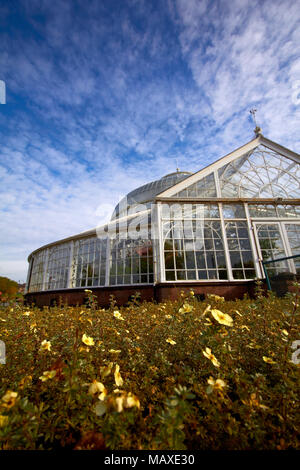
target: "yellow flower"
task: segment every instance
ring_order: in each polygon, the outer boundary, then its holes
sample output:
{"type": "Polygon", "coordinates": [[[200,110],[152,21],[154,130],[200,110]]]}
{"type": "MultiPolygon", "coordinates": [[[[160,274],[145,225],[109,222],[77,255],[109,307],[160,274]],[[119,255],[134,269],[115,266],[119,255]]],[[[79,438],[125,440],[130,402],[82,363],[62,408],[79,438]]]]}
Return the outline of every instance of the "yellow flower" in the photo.
{"type": "Polygon", "coordinates": [[[115,378],[115,382],[117,386],[122,386],[123,384],[123,380],[121,376],[119,370],[120,372],[120,368],[118,364],[116,364],[114,376],[115,378]]]}
{"type": "Polygon", "coordinates": [[[100,373],[102,378],[108,377],[107,376],[111,373],[113,365],[113,362],[110,362],[108,366],[106,366],[100,367],[100,373]]]}
{"type": "Polygon", "coordinates": [[[175,345],[177,343],[175,341],[170,338],[168,338],[167,337],[166,342],[172,345],[175,345]]]}
{"type": "Polygon", "coordinates": [[[95,379],[89,387],[88,393],[91,395],[94,395],[100,393],[98,396],[98,398],[102,401],[104,400],[107,394],[107,391],[104,385],[96,380],[95,379]]]}
{"type": "Polygon", "coordinates": [[[18,395],[18,393],[10,390],[7,390],[7,391],[5,394],[2,398],[2,402],[3,402],[2,406],[6,408],[10,408],[14,406],[16,402],[18,395]]]}
{"type": "Polygon", "coordinates": [[[276,364],[276,362],[272,360],[272,359],[265,356],[263,356],[264,363],[265,362],[269,364],[276,364]]]}
{"type": "Polygon", "coordinates": [[[94,341],[92,337],[90,337],[85,334],[83,334],[82,338],[82,342],[88,346],[92,346],[94,345],[94,341]]]}
{"type": "Polygon", "coordinates": [[[214,380],[213,377],[210,376],[210,377],[207,381],[209,385],[211,385],[214,389],[221,390],[225,387],[227,386],[225,382],[221,379],[214,380]]]}
{"type": "Polygon", "coordinates": [[[206,347],[205,351],[203,351],[203,355],[208,358],[208,359],[212,361],[213,365],[217,366],[215,367],[220,367],[220,363],[219,362],[216,358],[212,353],[210,348],[206,347]]]}
{"type": "Polygon", "coordinates": [[[124,320],[124,319],[121,314],[118,310],[117,310],[113,312],[113,316],[118,319],[123,320],[124,320]]]}
{"type": "Polygon", "coordinates": [[[250,406],[251,407],[259,407],[263,409],[268,409],[270,408],[264,405],[260,404],[259,400],[256,394],[257,393],[251,393],[249,401],[243,400],[242,399],[242,403],[243,403],[250,406]]]}
{"type": "Polygon", "coordinates": [[[123,406],[125,398],[124,396],[119,396],[121,397],[117,397],[115,400],[117,408],[117,410],[119,413],[123,411],[123,406]]]}
{"type": "Polygon", "coordinates": [[[24,311],[23,316],[30,316],[30,313],[32,312],[25,312],[24,311]]]}
{"type": "Polygon", "coordinates": [[[287,336],[290,334],[286,331],[288,330],[283,329],[285,330],[282,330],[282,333],[287,336]]]}
{"type": "Polygon", "coordinates": [[[19,383],[19,388],[22,389],[28,385],[32,382],[32,376],[30,375],[23,377],[19,383]]]}
{"type": "Polygon", "coordinates": [[[40,350],[44,351],[48,350],[49,352],[51,349],[51,342],[46,340],[43,340],[41,343],[41,345],[40,350]]]}
{"type": "Polygon", "coordinates": [[[115,399],[116,406],[118,413],[122,412],[124,408],[130,408],[136,406],[134,407],[140,408],[140,403],[137,397],[135,396],[130,392],[127,395],[126,392],[119,391],[117,391],[122,393],[120,396],[115,399]]]}
{"type": "Polygon", "coordinates": [[[0,428],[5,426],[8,422],[8,417],[3,415],[0,415],[0,428]]]}
{"type": "Polygon", "coordinates": [[[241,329],[247,329],[247,331],[250,331],[249,327],[245,325],[243,325],[242,324],[241,329]]]}
{"type": "Polygon", "coordinates": [[[165,318],[170,319],[172,318],[172,316],[168,314],[169,315],[165,315],[165,318]]]}
{"type": "Polygon", "coordinates": [[[182,308],[179,309],[179,313],[189,313],[193,310],[193,306],[192,306],[188,304],[184,303],[182,307],[182,308]]]}
{"type": "Polygon", "coordinates": [[[228,326],[233,326],[233,319],[227,314],[225,314],[219,310],[215,309],[212,309],[211,312],[212,316],[218,321],[218,323],[228,326]]]}
{"type": "Polygon", "coordinates": [[[140,402],[136,396],[134,396],[130,391],[127,395],[126,400],[126,402],[125,406],[129,408],[134,407],[140,408],[140,402]]]}
{"type": "Polygon", "coordinates": [[[201,316],[203,317],[211,310],[211,306],[209,303],[203,312],[201,316]]]}
{"type": "Polygon", "coordinates": [[[261,349],[261,346],[255,344],[255,343],[252,342],[248,345],[245,346],[251,349],[261,349]]]}
{"type": "Polygon", "coordinates": [[[92,290],[86,289],[83,291],[87,293],[92,293],[92,290]]]}
{"type": "Polygon", "coordinates": [[[121,353],[121,350],[110,349],[109,352],[111,353],[115,353],[116,354],[121,353]]]}
{"type": "Polygon", "coordinates": [[[207,296],[208,298],[216,301],[216,302],[221,301],[219,302],[224,302],[225,300],[225,298],[214,294],[207,294],[207,296]]]}
{"type": "Polygon", "coordinates": [[[44,382],[55,377],[56,373],[56,370],[51,370],[53,371],[47,371],[43,372],[43,375],[39,377],[40,380],[44,382]]]}

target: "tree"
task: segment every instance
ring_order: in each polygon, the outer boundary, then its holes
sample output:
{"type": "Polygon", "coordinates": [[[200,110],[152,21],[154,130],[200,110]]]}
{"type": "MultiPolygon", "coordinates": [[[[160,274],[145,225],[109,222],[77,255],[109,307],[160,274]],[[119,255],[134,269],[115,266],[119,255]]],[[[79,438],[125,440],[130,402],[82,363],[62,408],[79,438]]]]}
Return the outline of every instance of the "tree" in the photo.
{"type": "Polygon", "coordinates": [[[18,283],[14,281],[9,279],[10,278],[0,276],[0,287],[1,297],[6,297],[11,298],[15,297],[18,292],[19,288],[18,283]]]}

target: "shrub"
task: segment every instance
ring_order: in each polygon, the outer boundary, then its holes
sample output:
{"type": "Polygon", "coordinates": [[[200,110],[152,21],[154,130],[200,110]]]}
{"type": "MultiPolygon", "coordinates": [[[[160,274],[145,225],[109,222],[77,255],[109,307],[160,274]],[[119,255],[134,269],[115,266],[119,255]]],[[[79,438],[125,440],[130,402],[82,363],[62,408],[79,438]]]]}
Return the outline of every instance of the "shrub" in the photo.
{"type": "Polygon", "coordinates": [[[160,304],[132,301],[119,309],[112,297],[110,309],[99,309],[91,292],[87,292],[89,298],[84,307],[29,308],[15,302],[0,309],[0,338],[6,344],[6,364],[0,364],[0,449],[146,449],[150,450],[259,449],[299,449],[299,365],[292,358],[292,343],[300,339],[298,294],[289,294],[282,298],[275,297],[272,293],[265,297],[258,289],[256,300],[250,299],[227,301],[215,295],[200,301],[191,293],[181,295],[177,301],[167,301],[160,304]]]}

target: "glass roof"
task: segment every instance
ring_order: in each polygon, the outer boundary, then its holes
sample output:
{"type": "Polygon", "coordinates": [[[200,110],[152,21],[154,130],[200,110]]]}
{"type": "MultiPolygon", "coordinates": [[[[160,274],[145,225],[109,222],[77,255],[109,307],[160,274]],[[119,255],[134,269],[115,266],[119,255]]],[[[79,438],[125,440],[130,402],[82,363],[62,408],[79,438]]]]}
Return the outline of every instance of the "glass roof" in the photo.
{"type": "Polygon", "coordinates": [[[225,165],[218,170],[218,175],[222,197],[239,197],[262,198],[299,198],[300,194],[300,165],[297,163],[269,149],[262,145],[260,145],[253,151],[225,165]]]}
{"type": "Polygon", "coordinates": [[[260,145],[253,150],[220,167],[216,173],[211,173],[202,178],[173,195],[172,197],[193,197],[212,198],[217,197],[216,184],[215,177],[220,188],[220,197],[226,197],[249,198],[300,198],[300,167],[299,163],[269,149],[263,145],[260,145]]]}
{"type": "Polygon", "coordinates": [[[112,215],[111,220],[113,220],[118,217],[121,217],[127,215],[127,210],[132,207],[138,204],[145,204],[146,208],[150,207],[151,202],[154,200],[155,196],[176,184],[190,176],[193,173],[187,172],[180,171],[168,174],[158,180],[153,181],[141,186],[130,192],[117,204],[112,215]]]}

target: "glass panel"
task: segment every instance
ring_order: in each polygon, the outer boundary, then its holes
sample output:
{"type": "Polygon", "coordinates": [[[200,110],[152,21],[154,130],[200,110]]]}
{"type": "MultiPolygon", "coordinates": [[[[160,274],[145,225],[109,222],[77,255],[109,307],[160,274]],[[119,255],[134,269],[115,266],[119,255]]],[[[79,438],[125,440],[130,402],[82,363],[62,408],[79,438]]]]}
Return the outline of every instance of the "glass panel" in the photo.
{"type": "Polygon", "coordinates": [[[232,272],[234,279],[244,279],[255,278],[253,255],[251,249],[247,225],[247,223],[242,221],[232,221],[225,224],[227,240],[232,268],[232,272]]]}
{"type": "Polygon", "coordinates": [[[188,198],[196,197],[203,198],[216,197],[216,189],[214,176],[213,172],[183,190],[173,195],[172,197],[184,198],[188,198]]]}
{"type": "Polygon", "coordinates": [[[222,197],[240,197],[263,198],[275,198],[279,197],[288,198],[300,198],[300,165],[292,160],[282,156],[260,144],[256,149],[225,165],[218,170],[219,181],[222,197]]]}
{"type": "MultiPolygon", "coordinates": [[[[120,239],[118,236],[115,240],[110,240],[111,247],[110,270],[110,283],[114,282],[117,285],[154,282],[149,280],[153,272],[153,253],[151,240],[147,239],[120,239]]],[[[171,239],[165,245],[167,249],[172,241],[171,239]]],[[[166,251],[169,253],[173,256],[172,251],[166,251]]],[[[168,258],[166,263],[169,263],[168,258]]]]}
{"type": "Polygon", "coordinates": [[[67,288],[68,276],[69,272],[70,256],[70,242],[65,244],[59,245],[49,248],[47,269],[46,273],[45,286],[46,289],[51,290],[63,288],[67,288]]]}
{"type": "Polygon", "coordinates": [[[287,256],[284,249],[283,243],[278,224],[258,224],[257,227],[257,233],[261,250],[262,256],[264,261],[269,261],[278,258],[287,256]]]}
{"type": "Polygon", "coordinates": [[[46,251],[48,250],[43,250],[33,255],[33,257],[32,268],[31,273],[29,289],[28,288],[29,292],[34,292],[43,290],[43,277],[44,273],[46,256],[46,251]]]}
{"type": "Polygon", "coordinates": [[[300,206],[294,205],[279,205],[275,206],[274,204],[255,204],[248,204],[249,209],[249,213],[252,218],[262,218],[271,217],[275,218],[279,217],[280,218],[300,218],[300,206]]]}
{"type": "MultiPolygon", "coordinates": [[[[101,286],[105,284],[106,256],[107,240],[93,237],[75,241],[72,264],[71,279],[71,287],[101,286]]],[[[117,254],[115,250],[113,256],[116,260],[117,254]]]]}
{"type": "Polygon", "coordinates": [[[175,280],[220,279],[227,279],[227,274],[223,241],[220,221],[203,218],[205,214],[209,217],[212,213],[214,217],[220,215],[216,205],[191,204],[182,204],[185,210],[178,210],[176,215],[181,214],[181,219],[171,219],[171,211],[165,210],[164,217],[169,213],[170,220],[163,222],[170,227],[165,231],[164,250],[166,274],[166,280],[172,280],[175,273],[175,280]],[[191,215],[201,213],[201,218],[192,221],[191,215]],[[180,231],[181,239],[177,238],[178,234],[178,227],[181,227],[180,231]],[[198,210],[200,205],[201,211],[198,210]]]}
{"type": "Polygon", "coordinates": [[[166,271],[166,280],[169,281],[175,280],[175,271],[166,271]]]}
{"type": "Polygon", "coordinates": [[[177,279],[178,280],[186,280],[186,272],[184,271],[176,271],[177,279]]]}
{"type": "MultiPolygon", "coordinates": [[[[287,256],[284,248],[283,243],[278,224],[258,224],[257,227],[257,233],[261,250],[262,256],[264,261],[269,261],[273,260],[287,256]]],[[[272,277],[275,276],[275,278],[282,273],[285,273],[289,271],[289,266],[287,260],[276,262],[276,264],[269,264],[265,266],[268,272],[268,275],[272,277]]]]}
{"type": "Polygon", "coordinates": [[[228,275],[226,270],[218,270],[218,275],[220,280],[226,280],[228,279],[228,275]]]}
{"type": "Polygon", "coordinates": [[[246,217],[244,207],[242,204],[223,204],[223,215],[225,219],[234,219],[241,218],[245,219],[246,217]]]}
{"type": "Polygon", "coordinates": [[[294,205],[278,205],[277,208],[278,216],[284,218],[300,218],[300,206],[294,205]]]}
{"type": "Polygon", "coordinates": [[[298,255],[300,254],[300,224],[285,224],[285,227],[290,246],[291,252],[293,256],[298,255]]]}
{"type": "MultiPolygon", "coordinates": [[[[162,219],[167,221],[172,220],[178,220],[178,226],[182,228],[182,223],[179,222],[184,218],[185,222],[189,219],[216,219],[220,219],[219,209],[217,204],[194,204],[168,203],[162,203],[162,219]]],[[[164,223],[164,235],[167,236],[169,228],[168,223],[164,223]]]]}

